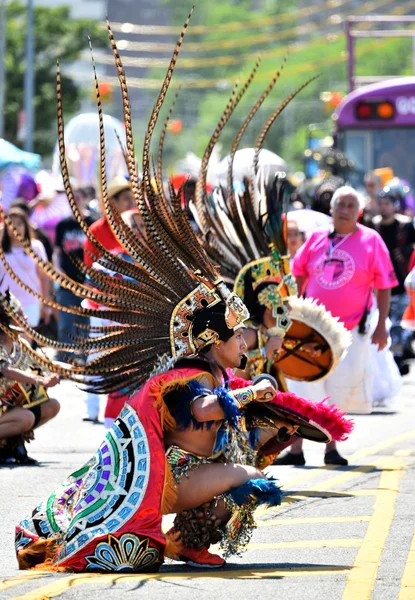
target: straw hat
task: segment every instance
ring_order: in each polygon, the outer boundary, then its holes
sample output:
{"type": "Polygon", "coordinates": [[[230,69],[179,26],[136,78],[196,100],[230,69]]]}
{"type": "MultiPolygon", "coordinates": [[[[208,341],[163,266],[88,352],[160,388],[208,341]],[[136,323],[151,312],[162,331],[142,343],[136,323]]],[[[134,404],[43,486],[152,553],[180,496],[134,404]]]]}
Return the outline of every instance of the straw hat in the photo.
{"type": "Polygon", "coordinates": [[[108,198],[112,198],[116,195],[122,191],[131,189],[131,185],[129,181],[122,175],[118,175],[109,182],[107,190],[108,194],[108,198]]]}

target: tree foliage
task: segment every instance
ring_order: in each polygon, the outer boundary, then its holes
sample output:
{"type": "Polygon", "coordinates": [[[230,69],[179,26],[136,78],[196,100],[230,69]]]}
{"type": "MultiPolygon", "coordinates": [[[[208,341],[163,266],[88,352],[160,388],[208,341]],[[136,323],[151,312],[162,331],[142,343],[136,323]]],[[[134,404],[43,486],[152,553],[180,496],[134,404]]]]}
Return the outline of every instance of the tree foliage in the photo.
{"type": "MultiPolygon", "coordinates": [[[[67,116],[71,115],[79,108],[81,92],[69,76],[65,75],[65,66],[75,61],[87,46],[88,34],[93,40],[95,46],[103,46],[106,35],[93,21],[82,19],[70,19],[70,7],[47,8],[38,5],[34,10],[34,44],[35,62],[34,85],[35,91],[33,100],[35,117],[34,150],[41,154],[50,153],[56,140],[56,59],[60,60],[64,108],[67,116]]],[[[6,61],[5,76],[6,80],[5,93],[5,137],[13,143],[20,145],[16,138],[18,115],[24,106],[24,75],[26,67],[25,53],[26,33],[26,6],[18,2],[11,2],[6,5],[6,61]]]]}
{"type": "MultiPolygon", "coordinates": [[[[182,118],[185,128],[178,134],[169,136],[166,141],[166,163],[171,165],[187,151],[192,150],[200,155],[231,93],[232,85],[224,86],[222,81],[245,81],[258,55],[263,55],[259,71],[243,100],[220,137],[224,155],[228,152],[232,140],[243,120],[278,68],[288,49],[289,57],[282,76],[245,134],[241,147],[252,145],[260,128],[268,116],[285,97],[313,75],[320,75],[284,111],[272,127],[266,141],[267,148],[280,154],[294,168],[301,168],[308,132],[308,126],[314,122],[327,136],[334,130],[331,117],[320,98],[322,91],[347,92],[347,57],[343,18],[334,30],[329,11],[314,11],[311,16],[299,15],[299,3],[295,0],[282,3],[275,0],[211,0],[197,4],[178,60],[175,78],[196,78],[217,79],[218,85],[199,90],[182,90],[172,118],[182,118]],[[202,42],[233,40],[238,41],[232,49],[217,49],[193,54],[193,58],[226,55],[240,58],[240,62],[232,66],[216,65],[206,68],[197,68],[191,73],[180,68],[181,55],[188,57],[186,42],[202,42]],[[244,30],[227,30],[222,25],[236,21],[254,26],[244,30]],[[192,29],[199,25],[204,25],[209,31],[202,34],[192,34],[192,29]],[[270,24],[265,24],[268,16],[270,24]]],[[[357,75],[404,75],[411,71],[411,39],[359,40],[356,46],[357,75]]],[[[188,12],[188,0],[163,0],[171,12],[175,23],[179,28],[188,12]]],[[[335,9],[345,17],[347,8],[335,9]]],[[[151,77],[160,76],[160,71],[153,70],[151,77]]]]}

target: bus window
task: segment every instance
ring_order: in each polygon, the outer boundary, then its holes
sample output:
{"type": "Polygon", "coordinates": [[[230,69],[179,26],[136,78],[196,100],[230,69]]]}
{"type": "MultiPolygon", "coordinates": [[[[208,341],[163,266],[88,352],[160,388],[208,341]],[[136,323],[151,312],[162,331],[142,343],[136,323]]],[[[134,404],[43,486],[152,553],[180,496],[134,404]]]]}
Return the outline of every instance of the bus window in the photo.
{"type": "Polygon", "coordinates": [[[392,169],[395,176],[410,182],[412,187],[415,188],[415,167],[414,163],[415,151],[415,129],[388,129],[361,130],[351,130],[343,132],[339,136],[339,146],[345,153],[349,159],[353,160],[360,179],[366,171],[384,167],[388,167],[392,169]]]}
{"type": "Polygon", "coordinates": [[[415,153],[414,130],[402,129],[386,129],[373,131],[373,152],[374,168],[389,167],[393,170],[395,176],[411,182],[412,186],[415,186],[415,178],[414,159],[415,153]]]}
{"type": "Polygon", "coordinates": [[[400,77],[381,81],[355,90],[346,96],[333,115],[340,149],[354,162],[359,173],[378,168],[391,168],[396,177],[409,181],[414,189],[415,187],[415,77],[400,77]]]}
{"type": "Polygon", "coordinates": [[[355,131],[351,130],[343,133],[339,138],[340,146],[345,153],[348,159],[353,161],[357,172],[358,172],[363,182],[363,174],[372,168],[370,163],[371,149],[371,137],[370,132],[362,131],[355,131]]]}

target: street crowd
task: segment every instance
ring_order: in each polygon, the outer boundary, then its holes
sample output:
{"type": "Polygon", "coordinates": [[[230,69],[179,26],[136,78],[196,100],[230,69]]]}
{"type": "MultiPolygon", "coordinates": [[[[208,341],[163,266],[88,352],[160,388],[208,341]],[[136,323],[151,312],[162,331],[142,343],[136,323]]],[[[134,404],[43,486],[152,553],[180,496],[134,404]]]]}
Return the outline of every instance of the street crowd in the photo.
{"type": "MultiPolygon", "coordinates": [[[[288,379],[288,388],[316,402],[328,396],[348,414],[367,414],[380,409],[399,410],[399,395],[403,376],[407,375],[413,358],[412,340],[415,327],[415,307],[411,302],[415,280],[415,231],[414,226],[415,200],[407,183],[396,178],[383,182],[375,171],[365,174],[362,190],[357,190],[345,185],[341,178],[327,175],[315,184],[312,195],[303,193],[302,186],[292,186],[285,217],[288,254],[300,295],[317,300],[352,332],[353,342],[341,364],[326,378],[318,382],[300,382],[288,379]]],[[[99,262],[100,252],[86,236],[67,203],[62,181],[57,180],[54,192],[45,198],[29,173],[22,173],[12,195],[3,193],[3,207],[16,230],[35,254],[44,261],[50,260],[63,273],[76,282],[92,285],[79,267],[79,260],[99,271],[107,272],[99,262]]],[[[96,308],[98,304],[90,300],[83,300],[58,282],[51,282],[10,228],[3,222],[1,229],[0,292],[16,298],[28,323],[40,334],[44,333],[60,343],[72,342],[86,324],[90,326],[89,336],[96,335],[93,328],[108,325],[111,321],[93,316],[89,318],[70,312],[60,312],[42,299],[49,299],[69,308],[87,307],[96,308]]],[[[24,444],[8,445],[5,441],[45,423],[59,413],[59,402],[51,398],[48,403],[27,410],[17,407],[8,412],[5,402],[0,423],[0,461],[5,464],[35,461],[28,456],[24,444]]],[[[115,254],[124,252],[107,218],[93,186],[79,186],[72,180],[76,206],[93,235],[106,250],[115,254]]],[[[108,184],[108,198],[136,238],[145,241],[146,229],[136,206],[128,177],[119,174],[108,184]]],[[[85,421],[110,428],[127,398],[118,392],[102,395],[90,390],[85,396],[85,421]]],[[[195,179],[182,174],[173,178],[181,196],[183,209],[196,232],[199,227],[193,216],[195,179]]],[[[300,438],[286,454],[276,460],[276,464],[305,464],[300,438]]],[[[83,364],[96,355],[51,350],[55,361],[83,364]]],[[[34,375],[46,387],[56,385],[58,377],[34,375]]],[[[329,448],[338,464],[347,464],[332,442],[329,448]]],[[[4,329],[1,333],[4,353],[13,346],[4,329]]],[[[6,368],[2,368],[1,381],[17,378],[6,368]]],[[[269,341],[270,352],[275,352],[275,342],[269,341]]],[[[34,349],[38,345],[32,340],[26,340],[34,349]]]]}

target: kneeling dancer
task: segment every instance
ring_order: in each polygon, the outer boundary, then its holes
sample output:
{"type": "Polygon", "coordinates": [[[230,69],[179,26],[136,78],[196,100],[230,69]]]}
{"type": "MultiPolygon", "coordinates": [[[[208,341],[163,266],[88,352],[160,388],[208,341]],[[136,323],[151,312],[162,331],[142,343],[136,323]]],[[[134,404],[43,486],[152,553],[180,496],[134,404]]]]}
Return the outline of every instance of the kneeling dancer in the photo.
{"type": "MultiPolygon", "coordinates": [[[[58,84],[58,125],[61,168],[68,200],[84,233],[101,253],[100,263],[123,278],[118,278],[79,264],[94,289],[73,281],[34,255],[39,267],[62,286],[106,309],[70,308],[76,314],[109,319],[114,325],[94,329],[100,335],[71,344],[50,343],[20,319],[19,324],[36,342],[71,352],[100,352],[99,356],[82,367],[74,363],[70,369],[42,360],[50,369],[99,393],[123,391],[130,397],[94,456],[16,527],[16,549],[20,568],[44,568],[96,572],[157,572],[166,556],[182,559],[195,566],[222,566],[225,560],[207,552],[210,543],[222,540],[225,555],[235,553],[247,543],[254,524],[252,513],[258,504],[278,505],[282,500],[279,486],[256,467],[257,452],[271,437],[298,435],[304,421],[306,429],[315,427],[309,414],[303,418],[288,407],[294,396],[278,392],[270,379],[249,382],[233,378],[229,369],[245,367],[247,347],[243,335],[243,323],[250,315],[241,300],[227,289],[196,237],[181,207],[180,196],[170,189],[170,199],[165,198],[161,172],[154,173],[157,186],[152,185],[149,152],[151,138],[171,78],[180,39],[149,122],[143,152],[142,178],[139,182],[132,141],[130,108],[124,73],[111,35],[122,90],[127,141],[126,157],[134,197],[146,229],[146,242],[136,238],[107,199],[104,152],[101,156],[103,201],[107,219],[131,260],[107,252],[88,229],[74,202],[66,161],[60,89],[58,84]],[[174,528],[164,536],[162,532],[162,515],[176,513],[174,528]]],[[[339,435],[347,433],[348,423],[330,407],[324,414],[323,430],[330,436],[329,425],[333,422],[339,435]]],[[[104,128],[99,104],[101,149],[105,149],[104,128]]],[[[14,226],[0,209],[7,226],[14,226]]]]}

